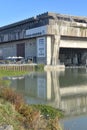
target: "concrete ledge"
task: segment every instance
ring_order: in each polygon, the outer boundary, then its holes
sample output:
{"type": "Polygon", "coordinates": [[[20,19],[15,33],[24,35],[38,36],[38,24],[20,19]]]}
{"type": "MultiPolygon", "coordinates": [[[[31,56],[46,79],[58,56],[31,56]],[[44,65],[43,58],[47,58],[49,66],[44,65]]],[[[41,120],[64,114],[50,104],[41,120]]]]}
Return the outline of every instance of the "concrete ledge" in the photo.
{"type": "Polygon", "coordinates": [[[45,71],[50,70],[50,71],[59,70],[65,70],[65,65],[46,65],[44,68],[45,71]]]}

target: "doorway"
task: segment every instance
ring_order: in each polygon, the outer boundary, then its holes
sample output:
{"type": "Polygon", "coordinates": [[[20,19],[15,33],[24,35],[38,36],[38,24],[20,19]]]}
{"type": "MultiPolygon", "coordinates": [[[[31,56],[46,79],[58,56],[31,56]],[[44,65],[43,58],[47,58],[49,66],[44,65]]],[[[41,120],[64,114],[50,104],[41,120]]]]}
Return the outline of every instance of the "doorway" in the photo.
{"type": "Polygon", "coordinates": [[[17,44],[17,57],[22,56],[20,57],[25,57],[25,43],[19,43],[21,44],[17,44]]]}

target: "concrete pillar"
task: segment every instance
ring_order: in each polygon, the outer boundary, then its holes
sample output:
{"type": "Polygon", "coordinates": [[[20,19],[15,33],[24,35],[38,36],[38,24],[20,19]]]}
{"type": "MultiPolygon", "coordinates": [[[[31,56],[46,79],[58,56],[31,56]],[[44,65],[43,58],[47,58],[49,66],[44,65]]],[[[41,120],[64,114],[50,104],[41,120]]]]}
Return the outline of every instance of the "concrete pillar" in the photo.
{"type": "Polygon", "coordinates": [[[60,36],[58,35],[54,35],[53,50],[52,59],[52,65],[58,65],[59,63],[59,50],[60,40],[60,36]]]}
{"type": "Polygon", "coordinates": [[[47,65],[51,65],[51,37],[49,36],[47,36],[47,44],[46,42],[47,48],[47,65]]]}

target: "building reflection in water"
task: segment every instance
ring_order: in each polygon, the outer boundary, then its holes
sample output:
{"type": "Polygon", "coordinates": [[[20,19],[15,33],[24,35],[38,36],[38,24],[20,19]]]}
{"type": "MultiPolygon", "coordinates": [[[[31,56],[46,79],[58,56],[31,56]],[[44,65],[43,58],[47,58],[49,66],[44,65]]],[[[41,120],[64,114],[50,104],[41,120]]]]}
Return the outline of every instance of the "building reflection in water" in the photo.
{"type": "Polygon", "coordinates": [[[66,115],[73,115],[77,114],[78,115],[87,112],[87,72],[84,68],[83,70],[77,69],[67,69],[64,71],[49,71],[42,73],[31,73],[28,75],[24,77],[26,78],[19,80],[20,79],[12,80],[11,85],[13,87],[19,91],[24,94],[25,98],[28,103],[43,104],[47,104],[52,106],[56,108],[59,108],[65,111],[66,111],[66,115]]]}

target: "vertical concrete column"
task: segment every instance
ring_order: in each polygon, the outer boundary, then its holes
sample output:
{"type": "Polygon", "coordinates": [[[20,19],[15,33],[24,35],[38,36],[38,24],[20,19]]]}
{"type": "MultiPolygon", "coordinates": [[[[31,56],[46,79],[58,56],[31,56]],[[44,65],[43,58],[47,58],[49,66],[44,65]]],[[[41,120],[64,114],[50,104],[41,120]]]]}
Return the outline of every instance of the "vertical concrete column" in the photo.
{"type": "Polygon", "coordinates": [[[47,65],[50,65],[51,63],[51,38],[52,37],[48,36],[47,37],[46,49],[47,51],[47,65]]]}
{"type": "Polygon", "coordinates": [[[59,63],[59,50],[60,40],[60,36],[58,35],[54,35],[53,50],[52,59],[52,65],[58,65],[59,63]]]}
{"type": "Polygon", "coordinates": [[[53,24],[51,27],[51,33],[53,34],[52,39],[52,65],[58,65],[59,63],[59,53],[60,39],[60,35],[61,29],[60,31],[61,27],[61,26],[56,16],[54,16],[55,20],[54,26],[53,24]]]}

